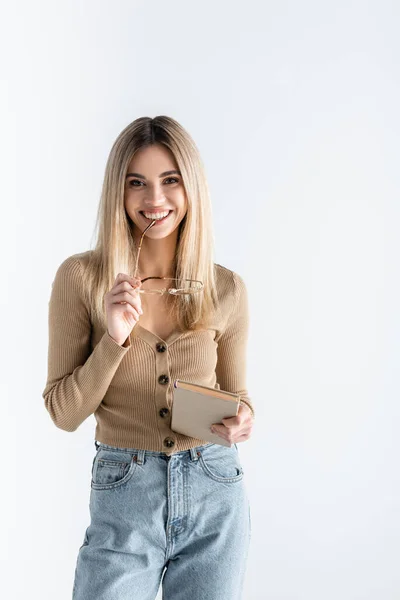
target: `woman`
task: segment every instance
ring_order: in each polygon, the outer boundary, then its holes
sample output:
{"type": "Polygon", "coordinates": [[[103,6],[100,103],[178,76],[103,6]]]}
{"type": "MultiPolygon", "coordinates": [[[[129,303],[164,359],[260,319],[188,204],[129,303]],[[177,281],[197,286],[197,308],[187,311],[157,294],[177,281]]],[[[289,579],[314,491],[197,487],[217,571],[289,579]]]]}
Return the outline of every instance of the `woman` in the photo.
{"type": "Polygon", "coordinates": [[[92,464],[89,525],[78,554],[72,600],[154,600],[162,578],[163,600],[235,600],[241,598],[250,534],[250,512],[236,443],[249,439],[255,412],[245,386],[245,367],[248,321],[247,289],[240,275],[214,262],[210,201],[203,167],[196,145],[182,126],[170,117],[139,118],[124,129],[114,143],[107,162],[98,217],[98,235],[95,249],[67,257],[55,273],[49,305],[48,379],[42,397],[56,427],[73,432],[92,413],[97,421],[95,436],[96,453],[92,464]],[[215,425],[215,433],[231,443],[231,447],[175,433],[170,427],[173,381],[177,378],[237,393],[241,396],[238,414],[215,425]]]}

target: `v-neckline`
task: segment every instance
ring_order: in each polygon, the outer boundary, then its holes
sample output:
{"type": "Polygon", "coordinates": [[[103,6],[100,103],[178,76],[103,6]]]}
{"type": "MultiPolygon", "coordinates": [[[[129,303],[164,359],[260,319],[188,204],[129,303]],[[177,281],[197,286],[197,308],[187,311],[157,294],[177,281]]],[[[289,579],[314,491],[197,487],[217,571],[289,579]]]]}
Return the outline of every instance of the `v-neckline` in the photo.
{"type": "Polygon", "coordinates": [[[175,330],[164,339],[147,329],[138,322],[133,329],[131,333],[138,336],[146,341],[151,345],[158,341],[164,342],[165,344],[170,345],[183,335],[186,332],[179,330],[175,330]]]}

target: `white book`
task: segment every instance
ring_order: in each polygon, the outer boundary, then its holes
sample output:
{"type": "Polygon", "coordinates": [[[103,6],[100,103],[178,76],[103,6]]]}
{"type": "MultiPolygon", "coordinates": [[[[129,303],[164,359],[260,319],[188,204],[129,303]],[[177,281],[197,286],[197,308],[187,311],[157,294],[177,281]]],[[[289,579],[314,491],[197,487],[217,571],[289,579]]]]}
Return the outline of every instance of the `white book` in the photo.
{"type": "Polygon", "coordinates": [[[178,433],[224,446],[231,447],[230,443],[218,435],[211,432],[210,428],[212,424],[222,423],[222,419],[238,415],[240,400],[240,394],[238,394],[177,379],[174,383],[171,422],[171,429],[178,433]]]}

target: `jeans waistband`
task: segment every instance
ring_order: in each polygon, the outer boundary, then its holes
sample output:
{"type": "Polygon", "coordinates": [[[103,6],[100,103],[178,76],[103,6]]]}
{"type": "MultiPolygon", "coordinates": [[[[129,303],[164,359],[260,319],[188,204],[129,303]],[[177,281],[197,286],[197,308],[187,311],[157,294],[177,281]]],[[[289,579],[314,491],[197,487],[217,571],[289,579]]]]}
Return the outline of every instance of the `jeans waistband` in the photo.
{"type": "MultiPolygon", "coordinates": [[[[144,462],[145,456],[152,456],[156,457],[158,456],[170,458],[172,455],[161,451],[153,451],[144,449],[134,448],[135,447],[129,448],[112,446],[96,440],[94,442],[97,451],[101,448],[130,453],[135,454],[137,463],[141,464],[144,462]]],[[[200,452],[207,447],[215,445],[211,442],[206,444],[197,446],[189,449],[180,451],[173,453],[173,456],[177,456],[184,457],[189,455],[192,460],[197,460],[200,452]]]]}

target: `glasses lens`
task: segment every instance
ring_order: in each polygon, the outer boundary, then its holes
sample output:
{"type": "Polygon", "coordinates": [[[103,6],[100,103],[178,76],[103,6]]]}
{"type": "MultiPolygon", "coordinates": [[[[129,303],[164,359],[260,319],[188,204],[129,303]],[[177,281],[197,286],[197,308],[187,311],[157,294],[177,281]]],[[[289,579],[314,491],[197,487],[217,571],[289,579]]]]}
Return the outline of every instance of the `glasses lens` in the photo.
{"type": "Polygon", "coordinates": [[[160,293],[160,290],[174,295],[191,294],[199,292],[203,289],[202,283],[198,281],[178,279],[149,278],[142,282],[141,289],[144,293],[155,294],[160,293]]]}

